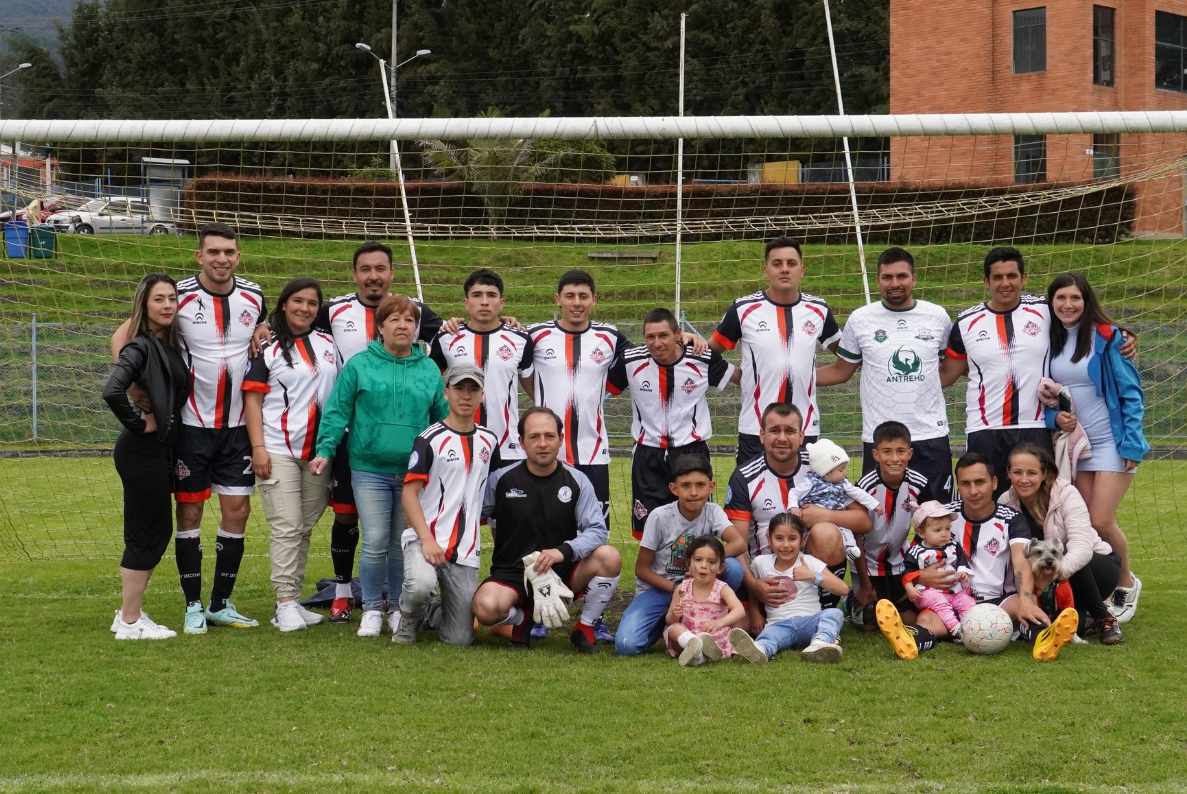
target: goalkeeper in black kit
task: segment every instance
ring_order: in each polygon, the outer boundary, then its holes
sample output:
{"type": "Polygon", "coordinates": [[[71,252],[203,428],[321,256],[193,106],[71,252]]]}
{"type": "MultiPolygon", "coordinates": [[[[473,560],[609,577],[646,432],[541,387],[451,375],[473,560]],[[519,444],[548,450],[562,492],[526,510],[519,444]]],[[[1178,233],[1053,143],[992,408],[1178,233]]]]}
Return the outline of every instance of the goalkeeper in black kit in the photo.
{"type": "Polygon", "coordinates": [[[600,618],[617,587],[621,569],[621,557],[617,549],[607,544],[608,530],[602,507],[588,478],[578,470],[557,460],[564,432],[562,420],[550,409],[538,407],[527,410],[519,421],[519,435],[528,459],[490,474],[482,512],[495,536],[490,572],[473,597],[473,614],[485,626],[512,626],[511,647],[529,648],[531,620],[557,629],[569,620],[568,603],[575,596],[585,599],[578,622],[569,639],[579,653],[599,653],[594,636],[594,622],[600,618]]]}

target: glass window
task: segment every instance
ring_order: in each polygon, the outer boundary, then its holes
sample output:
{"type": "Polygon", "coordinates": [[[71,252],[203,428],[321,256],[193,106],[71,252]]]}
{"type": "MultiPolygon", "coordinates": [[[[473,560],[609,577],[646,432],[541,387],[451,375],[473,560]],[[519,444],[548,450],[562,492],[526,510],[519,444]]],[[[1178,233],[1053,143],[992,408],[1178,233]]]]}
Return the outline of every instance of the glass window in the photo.
{"type": "Polygon", "coordinates": [[[109,202],[107,209],[111,214],[128,214],[129,210],[127,199],[114,199],[109,202]]]}
{"type": "Polygon", "coordinates": [[[1187,60],[1184,56],[1187,49],[1187,17],[1156,10],[1155,75],[1155,87],[1159,89],[1187,93],[1187,80],[1185,80],[1184,69],[1187,65],[1187,60]]]}
{"type": "Polygon", "coordinates": [[[1021,184],[1034,184],[1046,181],[1046,148],[1044,135],[1015,135],[1014,140],[1014,182],[1021,184]]]}
{"type": "Polygon", "coordinates": [[[1096,5],[1093,8],[1093,80],[1095,85],[1110,87],[1115,86],[1115,8],[1096,5]]]}
{"type": "Polygon", "coordinates": [[[1046,70],[1046,7],[1027,9],[1013,11],[1013,70],[1015,74],[1043,72],[1046,70]]]}
{"type": "Polygon", "coordinates": [[[1093,179],[1112,179],[1120,176],[1120,134],[1097,134],[1092,136],[1093,179]]]}

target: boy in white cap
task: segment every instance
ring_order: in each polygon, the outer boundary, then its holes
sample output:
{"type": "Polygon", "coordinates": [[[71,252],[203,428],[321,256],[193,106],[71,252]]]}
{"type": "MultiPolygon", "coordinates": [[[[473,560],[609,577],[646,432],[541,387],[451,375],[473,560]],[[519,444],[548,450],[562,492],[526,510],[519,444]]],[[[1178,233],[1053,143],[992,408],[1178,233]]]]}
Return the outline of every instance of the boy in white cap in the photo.
{"type": "MultiPolygon", "coordinates": [[[[796,508],[813,504],[832,510],[844,510],[854,501],[881,516],[885,511],[881,504],[868,493],[852,484],[847,478],[848,454],[836,443],[825,439],[806,445],[811,470],[801,484],[796,488],[791,500],[796,508]]],[[[861,549],[850,529],[840,528],[847,556],[851,560],[857,560],[861,555],[861,549]]]]}

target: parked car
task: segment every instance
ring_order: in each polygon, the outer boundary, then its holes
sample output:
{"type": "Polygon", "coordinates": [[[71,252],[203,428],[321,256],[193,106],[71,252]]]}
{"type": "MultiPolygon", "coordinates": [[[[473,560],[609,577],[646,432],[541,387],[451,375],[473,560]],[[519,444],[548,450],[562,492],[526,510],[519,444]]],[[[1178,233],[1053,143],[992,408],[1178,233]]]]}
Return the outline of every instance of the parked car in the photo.
{"type": "Polygon", "coordinates": [[[154,216],[154,209],[145,199],[114,196],[89,200],[80,209],[55,213],[47,218],[46,222],[52,224],[58,233],[95,234],[145,234],[160,235],[177,233],[176,225],[171,219],[154,216]]]}
{"type": "MultiPolygon", "coordinates": [[[[33,222],[38,223],[44,222],[53,214],[82,208],[88,200],[77,196],[55,196],[42,200],[41,207],[37,217],[33,222]]],[[[15,213],[17,221],[28,220],[27,202],[23,205],[15,213]]],[[[5,212],[0,212],[0,223],[12,220],[14,213],[10,210],[5,212]]]]}

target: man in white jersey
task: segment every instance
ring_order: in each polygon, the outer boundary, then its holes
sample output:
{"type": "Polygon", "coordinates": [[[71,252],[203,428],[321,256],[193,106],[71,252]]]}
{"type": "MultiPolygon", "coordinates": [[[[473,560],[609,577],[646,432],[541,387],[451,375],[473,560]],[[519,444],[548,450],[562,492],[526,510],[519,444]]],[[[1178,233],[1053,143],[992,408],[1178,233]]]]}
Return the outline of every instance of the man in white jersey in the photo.
{"type": "Polygon", "coordinates": [[[912,448],[911,467],[926,477],[939,501],[951,500],[952,455],[944,395],[940,380],[940,365],[952,326],[946,310],[936,304],[914,298],[915,262],[910,252],[894,246],[884,251],[877,260],[877,281],[882,301],[858,308],[848,317],[836,352],[838,360],[817,369],[817,386],[824,387],[847,382],[861,366],[860,399],[862,415],[863,475],[875,470],[873,430],[884,422],[899,421],[908,426],[912,448]]]}
{"type": "Polygon", "coordinates": [[[677,501],[669,485],[676,460],[687,454],[699,454],[710,457],[707,441],[713,434],[707,398],[709,387],[720,390],[740,379],[740,372],[711,349],[698,356],[685,347],[676,317],[666,308],[650,310],[644,319],[645,345],[627,349],[609,373],[609,392],[618,394],[629,388],[632,400],[632,435],[635,445],[632,455],[632,531],[636,539],[642,538],[648,515],[655,508],[677,501]]]}
{"type": "MultiPolygon", "coordinates": [[[[320,308],[313,328],[332,335],[343,365],[375,339],[374,313],[380,302],[389,295],[394,273],[392,249],[376,240],[359,245],[353,255],[352,276],[358,291],[326,301],[320,308]]],[[[351,580],[353,576],[355,551],[359,540],[357,514],[352,487],[347,439],[344,439],[333,458],[333,484],[330,497],[334,515],[330,545],[336,588],[330,611],[330,622],[349,623],[352,616],[351,580]]],[[[442,319],[422,302],[412,299],[422,313],[416,337],[428,344],[442,328],[442,319]]]]}
{"type": "MultiPolygon", "coordinates": [[[[184,408],[175,453],[175,496],[177,504],[175,551],[184,598],[187,603],[184,631],[190,634],[205,633],[208,624],[251,628],[259,623],[239,613],[229,601],[244,553],[244,536],[254,485],[250,443],[245,426],[242,387],[256,330],[267,340],[266,309],[261,287],[234,275],[240,260],[237,231],[224,223],[209,223],[199,229],[199,246],[196,256],[201,272],[179,282],[176,322],[187,351],[191,383],[190,396],[184,408]],[[205,504],[212,492],[219,495],[221,521],[217,532],[215,576],[208,607],[204,610],[201,600],[202,552],[199,533],[205,504]]],[[[129,330],[127,322],[113,335],[113,353],[127,341],[129,330]]]]}
{"type": "Polygon", "coordinates": [[[763,453],[759,436],[763,411],[772,402],[792,402],[804,408],[803,429],[805,443],[817,440],[820,433],[820,419],[816,396],[816,345],[836,349],[842,333],[827,304],[821,299],[799,291],[805,271],[799,242],[787,237],[778,237],[766,242],[764,272],[769,284],[765,290],[740,298],[727,310],[708,344],[718,352],[738,348],[741,359],[742,406],[739,418],[737,462],[740,466],[763,453]]]}
{"type": "Polygon", "coordinates": [[[504,305],[504,281],[495,271],[483,268],[472,272],[464,284],[464,306],[470,318],[455,331],[443,330],[431,343],[430,356],[443,372],[456,364],[473,363],[485,372],[484,395],[473,421],[495,433],[498,443],[490,467],[493,472],[527,457],[518,438],[519,390],[521,381],[526,391],[531,389],[533,369],[533,343],[528,333],[510,326],[499,317],[504,305]]]}

